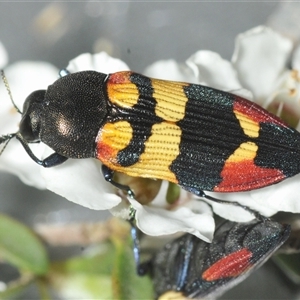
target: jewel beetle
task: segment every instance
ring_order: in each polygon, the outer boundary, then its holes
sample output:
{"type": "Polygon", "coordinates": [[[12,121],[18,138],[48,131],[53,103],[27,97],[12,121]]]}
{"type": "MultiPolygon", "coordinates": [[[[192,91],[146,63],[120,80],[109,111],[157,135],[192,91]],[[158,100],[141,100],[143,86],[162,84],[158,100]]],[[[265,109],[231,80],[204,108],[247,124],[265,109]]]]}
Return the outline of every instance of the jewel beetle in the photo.
{"type": "Polygon", "coordinates": [[[290,225],[284,225],[266,218],[264,221],[255,220],[247,223],[237,223],[229,221],[223,221],[216,229],[212,243],[207,243],[190,234],[186,234],[175,240],[169,243],[162,249],[157,252],[150,263],[150,269],[152,274],[154,288],[157,299],[161,300],[182,299],[214,299],[243,280],[264,263],[288,238],[291,230],[290,225]]]}
{"type": "Polygon", "coordinates": [[[279,182],[300,172],[300,133],[287,125],[280,119],[254,103],[238,96],[206,86],[153,79],[130,71],[118,72],[109,75],[92,71],[84,71],[71,74],[67,72],[45,90],[34,91],[25,100],[19,132],[1,136],[0,142],[4,143],[15,137],[19,140],[30,157],[37,163],[45,167],[51,167],[62,163],[69,158],[96,158],[102,162],[105,179],[118,187],[131,191],[129,187],[123,186],[112,180],[113,172],[118,171],[134,177],[143,177],[161,179],[172,182],[197,195],[205,196],[203,191],[226,192],[236,192],[257,189],[279,182]],[[42,141],[55,152],[43,160],[36,157],[28,144],[42,141]]]}

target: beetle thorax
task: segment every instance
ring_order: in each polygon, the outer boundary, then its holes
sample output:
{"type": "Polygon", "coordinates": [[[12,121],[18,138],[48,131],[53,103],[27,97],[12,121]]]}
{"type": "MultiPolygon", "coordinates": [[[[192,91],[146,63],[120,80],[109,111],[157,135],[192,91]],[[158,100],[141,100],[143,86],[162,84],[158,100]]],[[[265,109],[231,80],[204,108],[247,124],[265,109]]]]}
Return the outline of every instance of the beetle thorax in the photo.
{"type": "Polygon", "coordinates": [[[58,80],[47,89],[42,105],[40,121],[40,140],[49,146],[56,152],[64,156],[71,158],[83,158],[94,157],[95,153],[95,142],[99,129],[105,118],[107,113],[107,104],[106,97],[104,93],[104,82],[106,75],[97,72],[88,71],[68,75],[58,80]]]}

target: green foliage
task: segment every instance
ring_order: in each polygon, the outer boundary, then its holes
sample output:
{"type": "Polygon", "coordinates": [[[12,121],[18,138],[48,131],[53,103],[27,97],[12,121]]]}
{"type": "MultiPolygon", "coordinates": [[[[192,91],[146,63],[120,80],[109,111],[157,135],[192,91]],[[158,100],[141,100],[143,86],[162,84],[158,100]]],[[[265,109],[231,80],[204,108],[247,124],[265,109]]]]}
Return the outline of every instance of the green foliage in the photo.
{"type": "Polygon", "coordinates": [[[49,264],[47,254],[44,245],[34,233],[34,232],[24,225],[11,218],[4,215],[0,215],[0,257],[4,260],[14,265],[22,272],[27,271],[36,275],[42,275],[47,273],[49,264]]]}
{"type": "Polygon", "coordinates": [[[273,259],[281,269],[287,276],[287,277],[291,279],[292,282],[299,285],[300,283],[300,253],[296,253],[292,254],[279,254],[273,257],[273,259]]]}
{"type": "Polygon", "coordinates": [[[116,249],[116,253],[112,275],[112,281],[113,299],[125,300],[126,299],[153,299],[153,293],[152,286],[149,276],[141,277],[137,276],[136,271],[136,266],[133,257],[132,248],[128,246],[129,244],[128,240],[124,242],[123,240],[119,240],[115,239],[114,244],[116,249]]]}
{"type": "Polygon", "coordinates": [[[180,188],[177,184],[171,183],[169,183],[168,190],[167,189],[166,199],[169,204],[171,204],[175,203],[178,199],[180,195],[180,188]]]}
{"type": "Polygon", "coordinates": [[[4,215],[0,215],[0,260],[10,263],[18,269],[20,276],[17,280],[7,283],[7,288],[0,292],[0,299],[11,299],[17,295],[21,295],[28,286],[34,284],[37,286],[40,293],[40,299],[51,299],[50,290],[53,295],[59,296],[62,299],[152,299],[152,284],[149,277],[140,277],[136,275],[136,269],[133,257],[128,225],[124,226],[124,222],[117,222],[108,239],[97,245],[93,245],[92,251],[83,251],[83,255],[76,257],[72,257],[62,261],[50,261],[49,256],[43,244],[33,231],[24,225],[4,215]]]}

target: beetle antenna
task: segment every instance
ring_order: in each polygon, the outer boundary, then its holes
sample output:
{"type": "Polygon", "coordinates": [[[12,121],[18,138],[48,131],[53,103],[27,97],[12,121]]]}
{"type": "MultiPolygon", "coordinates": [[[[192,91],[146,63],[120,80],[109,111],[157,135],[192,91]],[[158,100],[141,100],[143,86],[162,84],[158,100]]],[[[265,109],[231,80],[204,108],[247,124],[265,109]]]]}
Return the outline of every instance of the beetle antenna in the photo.
{"type": "Polygon", "coordinates": [[[11,133],[13,134],[9,134],[0,136],[0,144],[4,143],[4,145],[1,150],[0,152],[0,156],[1,156],[6,147],[10,141],[10,140],[16,136],[16,133],[11,133]]]}
{"type": "Polygon", "coordinates": [[[8,81],[5,75],[4,70],[1,70],[1,76],[8,93],[11,101],[13,105],[14,106],[18,113],[22,114],[21,110],[18,107],[15,103],[12,96],[11,90],[9,86],[8,81]]]}

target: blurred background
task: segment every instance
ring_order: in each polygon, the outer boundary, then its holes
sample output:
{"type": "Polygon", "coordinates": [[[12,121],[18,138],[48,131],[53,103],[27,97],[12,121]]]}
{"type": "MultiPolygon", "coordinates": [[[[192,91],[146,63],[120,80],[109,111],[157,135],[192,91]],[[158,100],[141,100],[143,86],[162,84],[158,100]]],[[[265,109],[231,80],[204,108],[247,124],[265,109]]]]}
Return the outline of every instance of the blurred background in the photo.
{"type": "MultiPolygon", "coordinates": [[[[299,21],[300,9],[299,3],[276,2],[272,1],[258,2],[213,2],[179,2],[165,1],[161,2],[117,1],[97,1],[25,2],[0,2],[0,40],[8,52],[9,64],[22,60],[46,61],[60,68],[65,67],[71,59],[84,52],[96,53],[103,50],[127,63],[132,70],[142,72],[149,65],[159,60],[172,58],[183,62],[192,54],[198,50],[211,50],[230,60],[234,49],[235,38],[238,34],[261,24],[267,24],[298,42],[300,35],[300,25],[299,21]]],[[[108,212],[92,211],[72,203],[54,194],[29,187],[21,183],[18,178],[8,174],[0,173],[0,212],[7,214],[31,226],[38,222],[51,223],[65,223],[103,220],[109,217],[108,212]]],[[[224,295],[221,299],[299,299],[299,288],[286,278],[278,268],[271,261],[244,282],[224,295]]],[[[62,258],[69,255],[68,248],[52,250],[51,255],[55,258],[62,258]]],[[[0,281],[9,279],[11,270],[7,269],[0,265],[0,281]]],[[[27,298],[35,297],[28,293],[27,298]]]]}

